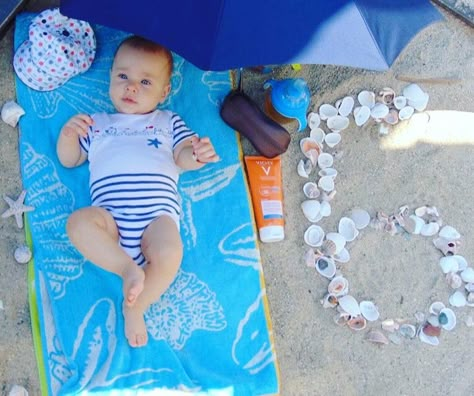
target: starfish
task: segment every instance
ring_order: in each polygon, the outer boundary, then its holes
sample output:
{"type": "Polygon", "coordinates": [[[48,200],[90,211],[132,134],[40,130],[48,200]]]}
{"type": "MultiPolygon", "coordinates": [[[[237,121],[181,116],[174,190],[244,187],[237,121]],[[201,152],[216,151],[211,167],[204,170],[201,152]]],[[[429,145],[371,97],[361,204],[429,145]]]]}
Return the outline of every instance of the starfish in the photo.
{"type": "Polygon", "coordinates": [[[31,211],[35,209],[35,207],[26,205],[25,206],[24,201],[26,194],[26,190],[23,190],[19,196],[16,201],[5,195],[4,196],[4,200],[8,203],[9,207],[1,216],[2,218],[6,218],[14,215],[18,226],[20,229],[23,228],[23,213],[31,211]]]}

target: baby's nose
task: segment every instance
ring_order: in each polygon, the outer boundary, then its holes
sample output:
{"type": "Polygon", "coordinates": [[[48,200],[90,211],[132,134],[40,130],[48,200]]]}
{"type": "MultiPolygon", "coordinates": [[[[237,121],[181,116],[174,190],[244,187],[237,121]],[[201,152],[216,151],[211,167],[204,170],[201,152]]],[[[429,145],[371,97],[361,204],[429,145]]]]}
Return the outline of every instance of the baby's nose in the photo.
{"type": "Polygon", "coordinates": [[[132,82],[129,82],[126,87],[126,90],[132,92],[137,92],[138,88],[136,83],[132,82]]]}

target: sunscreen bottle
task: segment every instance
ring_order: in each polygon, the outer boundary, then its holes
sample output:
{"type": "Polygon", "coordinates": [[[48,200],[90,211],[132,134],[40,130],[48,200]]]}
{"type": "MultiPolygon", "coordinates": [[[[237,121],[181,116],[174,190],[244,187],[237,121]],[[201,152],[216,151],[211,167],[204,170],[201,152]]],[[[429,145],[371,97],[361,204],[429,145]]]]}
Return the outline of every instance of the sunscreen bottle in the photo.
{"type": "Polygon", "coordinates": [[[244,156],[252,200],[254,213],[259,233],[259,237],[262,242],[276,242],[284,239],[283,195],[282,190],[281,161],[280,157],[268,158],[261,156],[244,156]]]}

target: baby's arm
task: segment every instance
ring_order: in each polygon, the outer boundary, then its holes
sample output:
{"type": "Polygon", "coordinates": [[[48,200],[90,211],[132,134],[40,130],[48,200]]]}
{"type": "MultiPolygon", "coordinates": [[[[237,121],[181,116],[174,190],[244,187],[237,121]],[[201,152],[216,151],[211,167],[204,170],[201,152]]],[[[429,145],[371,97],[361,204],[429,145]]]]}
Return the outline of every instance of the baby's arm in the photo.
{"type": "Polygon", "coordinates": [[[80,137],[86,137],[90,126],[93,122],[92,118],[88,115],[84,114],[78,114],[69,119],[60,132],[57,144],[57,153],[60,163],[64,166],[70,168],[81,165],[87,158],[85,153],[81,149],[79,142],[80,137]]]}
{"type": "Polygon", "coordinates": [[[201,168],[207,163],[214,162],[218,162],[220,159],[215,150],[209,138],[207,137],[200,138],[196,136],[194,136],[182,142],[174,149],[174,158],[177,165],[181,168],[187,170],[192,170],[201,168]]]}

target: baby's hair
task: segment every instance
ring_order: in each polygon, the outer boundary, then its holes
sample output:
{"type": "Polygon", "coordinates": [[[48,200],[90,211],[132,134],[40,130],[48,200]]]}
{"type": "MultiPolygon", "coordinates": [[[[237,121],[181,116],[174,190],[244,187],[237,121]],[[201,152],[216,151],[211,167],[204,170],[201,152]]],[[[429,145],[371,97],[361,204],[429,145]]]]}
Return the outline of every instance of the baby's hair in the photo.
{"type": "Polygon", "coordinates": [[[171,51],[167,48],[159,44],[147,39],[136,35],[134,35],[127,38],[121,42],[117,49],[115,55],[122,46],[126,45],[130,47],[135,49],[139,49],[149,53],[155,53],[164,55],[167,61],[167,65],[169,74],[169,77],[171,77],[173,70],[173,57],[171,51]]]}

